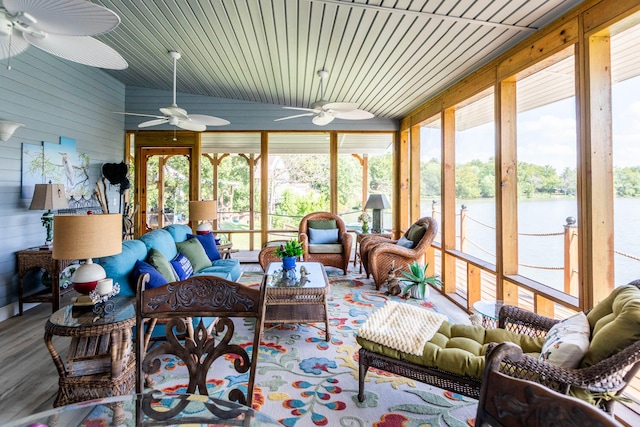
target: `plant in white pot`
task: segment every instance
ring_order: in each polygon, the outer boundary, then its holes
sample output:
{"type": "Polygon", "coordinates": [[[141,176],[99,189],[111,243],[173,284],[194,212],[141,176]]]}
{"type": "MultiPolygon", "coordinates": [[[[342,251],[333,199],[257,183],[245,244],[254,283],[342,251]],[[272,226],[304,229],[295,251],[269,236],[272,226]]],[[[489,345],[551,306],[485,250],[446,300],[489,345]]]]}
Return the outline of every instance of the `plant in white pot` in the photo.
{"type": "Polygon", "coordinates": [[[429,295],[429,284],[439,289],[441,288],[442,282],[438,276],[427,276],[428,262],[423,266],[416,261],[409,265],[409,271],[402,271],[402,276],[399,280],[406,284],[402,292],[402,296],[406,298],[410,296],[417,299],[426,299],[429,295]]]}

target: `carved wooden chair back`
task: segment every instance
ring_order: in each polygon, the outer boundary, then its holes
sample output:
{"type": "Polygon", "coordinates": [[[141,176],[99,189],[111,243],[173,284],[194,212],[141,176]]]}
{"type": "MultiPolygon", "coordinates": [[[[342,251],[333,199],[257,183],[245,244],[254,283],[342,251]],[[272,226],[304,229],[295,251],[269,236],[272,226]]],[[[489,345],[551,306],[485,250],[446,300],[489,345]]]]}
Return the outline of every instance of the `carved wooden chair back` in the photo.
{"type": "Polygon", "coordinates": [[[234,369],[239,373],[248,373],[246,395],[241,387],[232,388],[226,399],[251,407],[260,341],[264,320],[264,286],[254,288],[213,276],[195,276],[185,280],[146,290],[149,277],[145,274],[139,278],[136,300],[136,371],[136,392],[143,392],[145,378],[160,369],[162,355],[173,355],[183,361],[189,373],[189,382],[186,392],[207,395],[207,373],[214,362],[221,357],[232,356],[234,369]],[[235,329],[234,319],[238,322],[248,318],[256,320],[250,355],[241,343],[233,341],[235,329]],[[147,348],[148,343],[145,339],[145,330],[160,320],[165,323],[166,340],[147,348]],[[201,318],[196,328],[190,332],[191,318],[201,318]],[[211,333],[205,326],[204,320],[212,320],[211,333]]]}
{"type": "Polygon", "coordinates": [[[592,427],[601,426],[623,426],[610,415],[594,406],[576,398],[561,394],[539,384],[527,380],[517,379],[506,375],[499,372],[500,364],[504,358],[511,360],[518,361],[522,355],[522,350],[514,344],[507,342],[498,345],[488,354],[481,385],[476,418],[476,426],[506,426],[511,427],[526,426],[588,426],[592,427]]]}

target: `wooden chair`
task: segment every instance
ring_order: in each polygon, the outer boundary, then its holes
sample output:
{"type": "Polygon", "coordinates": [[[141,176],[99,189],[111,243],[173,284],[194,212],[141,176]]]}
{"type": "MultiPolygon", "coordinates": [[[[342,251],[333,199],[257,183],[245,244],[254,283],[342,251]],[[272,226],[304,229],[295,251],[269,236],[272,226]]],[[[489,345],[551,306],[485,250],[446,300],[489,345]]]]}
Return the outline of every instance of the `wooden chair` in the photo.
{"type": "Polygon", "coordinates": [[[417,221],[404,233],[403,237],[408,239],[414,230],[422,228],[424,233],[421,239],[415,243],[414,247],[408,248],[397,244],[398,240],[388,238],[383,236],[373,235],[369,236],[361,241],[360,250],[360,257],[368,279],[372,274],[377,289],[379,290],[382,285],[387,278],[392,265],[392,263],[397,271],[405,269],[407,265],[415,261],[422,262],[425,254],[431,245],[437,233],[438,227],[437,221],[431,217],[423,217],[417,221]]]}
{"type": "Polygon", "coordinates": [[[343,270],[343,274],[347,275],[351,252],[353,236],[347,232],[344,221],[337,215],[327,212],[317,212],[306,215],[301,221],[299,227],[299,239],[305,252],[303,256],[305,261],[319,262],[326,266],[331,266],[339,268],[343,270]],[[311,241],[310,237],[309,224],[310,221],[335,221],[335,225],[338,230],[338,242],[330,244],[316,244],[311,241]]]}
{"type": "Polygon", "coordinates": [[[588,426],[592,427],[621,426],[613,417],[602,411],[597,407],[575,398],[561,394],[550,389],[530,381],[511,377],[499,372],[500,365],[504,359],[519,361],[523,354],[521,349],[514,344],[508,342],[500,344],[487,354],[477,410],[476,421],[476,426],[506,426],[510,427],[527,426],[552,426],[567,427],[572,426],[579,427],[588,426]]]}
{"type": "Polygon", "coordinates": [[[213,276],[193,276],[188,279],[151,289],[146,289],[149,278],[147,273],[138,280],[136,303],[136,392],[143,392],[144,377],[160,369],[160,356],[168,354],[173,355],[182,360],[189,371],[189,382],[186,392],[208,395],[206,385],[207,373],[215,360],[230,354],[235,358],[233,365],[238,374],[249,372],[246,395],[238,386],[230,391],[227,399],[250,407],[252,403],[254,383],[260,342],[264,320],[264,287],[254,288],[213,276]],[[241,345],[231,343],[235,330],[234,319],[251,318],[256,319],[252,345],[251,357],[241,345]],[[157,345],[148,347],[145,341],[145,329],[158,320],[166,321],[165,330],[166,340],[157,345]],[[214,332],[210,335],[205,326],[202,318],[215,318],[212,328],[214,332]],[[187,333],[192,318],[200,318],[198,325],[191,334],[187,333]]]}

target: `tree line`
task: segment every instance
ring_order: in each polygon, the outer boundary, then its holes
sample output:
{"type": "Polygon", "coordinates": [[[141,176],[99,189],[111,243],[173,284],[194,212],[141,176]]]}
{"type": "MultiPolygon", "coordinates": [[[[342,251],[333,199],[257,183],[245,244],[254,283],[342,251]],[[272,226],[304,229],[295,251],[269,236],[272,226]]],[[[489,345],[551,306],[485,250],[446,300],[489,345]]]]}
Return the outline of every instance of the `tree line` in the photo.
{"type": "MultiPolygon", "coordinates": [[[[540,165],[524,162],[518,162],[517,169],[518,197],[531,198],[558,196],[575,196],[577,191],[577,173],[576,168],[565,168],[560,174],[550,165],[540,165]]],[[[492,158],[485,162],[478,160],[456,165],[456,197],[460,199],[489,198],[495,197],[495,168],[494,159],[492,158]]],[[[616,197],[640,197],[640,166],[634,167],[614,168],[614,188],[616,197]]],[[[421,193],[423,197],[441,196],[441,163],[436,159],[432,159],[427,162],[421,162],[421,193]]]]}

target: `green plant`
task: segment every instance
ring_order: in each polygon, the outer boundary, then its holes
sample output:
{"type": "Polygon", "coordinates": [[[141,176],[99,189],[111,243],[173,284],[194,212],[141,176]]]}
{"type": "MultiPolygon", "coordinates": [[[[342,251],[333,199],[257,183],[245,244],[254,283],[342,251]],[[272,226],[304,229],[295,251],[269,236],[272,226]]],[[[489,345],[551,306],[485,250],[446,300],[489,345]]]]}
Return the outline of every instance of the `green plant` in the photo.
{"type": "Polygon", "coordinates": [[[402,276],[399,280],[407,284],[402,293],[403,296],[407,297],[409,293],[412,289],[417,288],[419,294],[425,297],[428,295],[428,285],[432,285],[438,289],[442,287],[442,282],[438,276],[427,276],[427,269],[429,264],[427,263],[423,266],[416,261],[409,265],[409,271],[402,271],[402,276]]]}
{"type": "Polygon", "coordinates": [[[304,250],[300,242],[296,239],[292,238],[283,245],[280,245],[275,251],[275,255],[281,258],[286,257],[299,257],[304,254],[304,250]]]}

